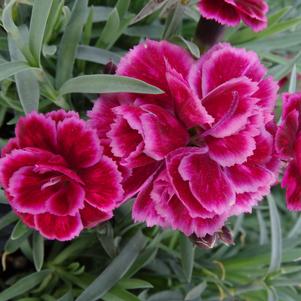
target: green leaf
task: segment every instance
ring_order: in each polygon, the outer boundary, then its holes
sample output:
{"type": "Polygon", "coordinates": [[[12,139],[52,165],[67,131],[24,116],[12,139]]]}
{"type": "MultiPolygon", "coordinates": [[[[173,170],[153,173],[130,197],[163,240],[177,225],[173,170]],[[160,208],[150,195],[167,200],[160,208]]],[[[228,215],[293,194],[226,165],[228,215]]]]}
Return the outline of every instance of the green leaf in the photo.
{"type": "Polygon", "coordinates": [[[72,77],[74,63],[78,44],[81,38],[83,27],[87,17],[88,7],[88,0],[76,0],[73,6],[70,19],[65,29],[59,48],[58,53],[58,57],[56,75],[56,87],[59,88],[68,80],[72,77]]]}
{"type": "Polygon", "coordinates": [[[260,209],[256,209],[258,221],[260,232],[260,242],[259,240],[260,245],[264,245],[268,243],[268,233],[266,223],[262,215],[262,213],[260,209]]]}
{"type": "Polygon", "coordinates": [[[12,212],[10,212],[0,218],[0,230],[1,230],[7,226],[13,223],[18,220],[18,217],[12,212]]]}
{"type": "Polygon", "coordinates": [[[133,279],[123,279],[118,282],[118,285],[123,288],[128,290],[141,289],[146,289],[153,288],[153,285],[150,283],[146,281],[140,279],[136,279],[132,278],[133,279]]]}
{"type": "Polygon", "coordinates": [[[204,280],[203,282],[190,290],[185,297],[185,301],[195,300],[200,297],[205,290],[206,290],[207,286],[206,280],[205,282],[204,280]]]}
{"type": "Polygon", "coordinates": [[[142,20],[148,16],[154,13],[163,7],[169,0],[165,0],[158,2],[160,1],[154,0],[150,0],[135,17],[131,22],[131,25],[136,23],[142,20]]]}
{"type": "Polygon", "coordinates": [[[173,37],[172,40],[179,43],[187,48],[194,57],[198,59],[200,58],[200,50],[198,46],[192,42],[188,41],[184,38],[181,36],[180,35],[173,37]]]}
{"type": "Polygon", "coordinates": [[[93,6],[93,21],[94,23],[98,22],[102,22],[107,20],[109,15],[110,15],[113,9],[111,7],[101,6],[93,6]]]}
{"type": "Polygon", "coordinates": [[[116,3],[116,8],[119,14],[120,18],[123,18],[126,13],[127,13],[131,0],[118,0],[117,5],[116,3]]]}
{"type": "Polygon", "coordinates": [[[32,230],[28,228],[27,227],[27,231],[22,234],[19,238],[15,239],[10,238],[10,239],[7,240],[5,245],[4,247],[4,251],[7,253],[13,253],[19,249],[24,241],[27,239],[32,232],[32,230]]]}
{"type": "Polygon", "coordinates": [[[281,224],[279,215],[276,203],[271,193],[267,198],[268,200],[270,214],[271,228],[271,259],[269,269],[269,273],[273,273],[278,271],[280,269],[282,260],[282,235],[281,224]]]}
{"type": "Polygon", "coordinates": [[[181,234],[180,239],[180,240],[181,259],[183,271],[186,278],[190,284],[191,280],[193,270],[194,262],[194,258],[195,248],[190,240],[185,236],[181,234]]]}
{"type": "Polygon", "coordinates": [[[47,21],[47,22],[44,34],[44,42],[46,45],[49,41],[50,42],[52,36],[55,31],[55,27],[60,17],[61,12],[64,5],[64,1],[58,0],[52,0],[52,4],[47,21]]]}
{"type": "Polygon", "coordinates": [[[297,68],[296,64],[294,64],[292,69],[291,74],[289,88],[289,92],[292,93],[296,92],[297,86],[297,68]]]}
{"type": "Polygon", "coordinates": [[[84,75],[86,76],[81,76],[71,79],[63,85],[59,91],[61,95],[72,93],[106,93],[129,92],[133,93],[154,94],[160,94],[163,92],[161,90],[140,80],[128,77],[123,76],[107,75],[84,75]]]}
{"type": "Polygon", "coordinates": [[[110,14],[104,28],[103,29],[98,40],[96,44],[97,47],[102,48],[109,48],[109,45],[111,45],[116,36],[120,26],[120,19],[119,14],[117,8],[114,8],[110,14]]]}
{"type": "Polygon", "coordinates": [[[62,297],[57,300],[58,301],[73,301],[73,298],[72,291],[70,291],[68,292],[62,296],[62,297]]]}
{"type": "Polygon", "coordinates": [[[22,33],[21,31],[15,24],[13,18],[13,10],[15,3],[16,5],[16,0],[11,0],[5,7],[3,11],[2,18],[3,26],[6,31],[10,37],[14,40],[18,48],[19,48],[29,64],[34,66],[35,65],[35,61],[30,50],[28,40],[24,34],[24,30],[22,33]]]}
{"type": "Polygon", "coordinates": [[[32,14],[30,23],[29,36],[29,43],[31,52],[37,62],[37,66],[40,66],[40,59],[44,36],[45,31],[47,22],[50,12],[53,0],[34,0],[34,2],[32,10],[32,14]]]}
{"type": "Polygon", "coordinates": [[[103,298],[104,301],[141,301],[140,299],[131,293],[123,289],[118,286],[116,286],[107,293],[103,298]]]}
{"type": "Polygon", "coordinates": [[[107,50],[101,49],[94,47],[82,45],[80,45],[77,50],[76,58],[82,60],[88,61],[101,64],[104,65],[111,61],[116,64],[118,64],[120,60],[121,57],[115,53],[107,50]]]}
{"type": "Polygon", "coordinates": [[[170,12],[170,13],[167,20],[164,33],[163,35],[163,39],[167,39],[178,33],[179,29],[181,25],[184,14],[185,8],[184,4],[183,6],[180,1],[178,1],[174,10],[170,12]]]}
{"type": "Polygon", "coordinates": [[[12,298],[14,298],[23,294],[30,291],[30,290],[36,286],[41,283],[44,278],[49,275],[50,271],[44,270],[46,271],[37,272],[23,278],[19,280],[8,288],[0,293],[0,301],[15,300],[12,298]]]}
{"type": "Polygon", "coordinates": [[[14,240],[18,239],[24,235],[24,234],[28,232],[28,228],[20,219],[17,224],[15,226],[13,230],[11,235],[11,239],[14,240]]]}
{"type": "MultiPolygon", "coordinates": [[[[22,71],[15,75],[15,79],[17,88],[18,95],[23,109],[25,113],[27,113],[38,110],[40,94],[40,90],[37,78],[36,78],[33,70],[29,69],[30,70],[22,71]]],[[[9,37],[8,39],[9,45],[9,50],[12,61],[17,61],[25,59],[20,50],[16,46],[15,42],[9,37]]]]}
{"type": "Polygon", "coordinates": [[[21,72],[27,70],[34,69],[34,68],[29,66],[29,65],[24,62],[20,61],[12,61],[14,62],[9,62],[1,64],[0,65],[0,81],[1,81],[21,72]]]}
{"type": "Polygon", "coordinates": [[[97,300],[102,297],[122,278],[132,265],[136,259],[146,243],[146,239],[140,231],[132,238],[131,238],[121,252],[113,261],[103,272],[103,273],[96,278],[88,287],[75,301],[93,301],[97,300]]]}
{"type": "Polygon", "coordinates": [[[44,240],[42,236],[36,231],[33,234],[33,243],[32,247],[33,253],[33,259],[35,267],[37,271],[40,271],[43,265],[44,259],[44,240]]]}

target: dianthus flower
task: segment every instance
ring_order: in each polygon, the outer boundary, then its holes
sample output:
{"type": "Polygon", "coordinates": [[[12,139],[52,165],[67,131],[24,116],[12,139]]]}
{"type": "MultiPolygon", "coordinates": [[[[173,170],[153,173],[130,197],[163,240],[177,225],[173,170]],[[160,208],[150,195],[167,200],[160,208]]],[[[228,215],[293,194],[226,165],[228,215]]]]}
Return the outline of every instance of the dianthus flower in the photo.
{"type": "Polygon", "coordinates": [[[115,163],[109,158],[103,155],[103,150],[96,132],[80,119],[77,113],[60,110],[45,114],[32,113],[20,118],[16,126],[16,137],[11,139],[2,151],[2,157],[0,161],[0,179],[10,204],[15,212],[26,225],[37,230],[45,237],[49,239],[69,240],[75,237],[85,228],[92,227],[101,222],[110,219],[122,196],[121,176],[115,163]]]}
{"type": "Polygon", "coordinates": [[[266,70],[254,52],[234,48],[227,44],[219,44],[203,56],[199,61],[195,62],[186,51],[165,41],[158,42],[147,41],[137,46],[124,57],[118,66],[117,74],[128,76],[143,80],[162,89],[165,93],[159,96],[129,95],[101,96],[89,114],[91,126],[97,129],[99,137],[106,142],[119,164],[130,171],[124,183],[126,197],[130,197],[139,192],[133,207],[133,216],[136,221],[144,221],[149,226],[158,225],[180,230],[187,235],[193,234],[199,237],[210,235],[221,229],[228,217],[245,212],[249,212],[269,192],[271,185],[275,182],[278,161],[274,154],[274,139],[275,125],[273,119],[273,111],[278,87],[271,77],[266,77],[266,70]]]}
{"type": "Polygon", "coordinates": [[[208,19],[212,19],[224,25],[235,26],[239,24],[241,20],[255,31],[261,31],[267,27],[267,19],[266,15],[269,8],[267,3],[263,0],[200,0],[198,7],[202,16],[208,19]]]}

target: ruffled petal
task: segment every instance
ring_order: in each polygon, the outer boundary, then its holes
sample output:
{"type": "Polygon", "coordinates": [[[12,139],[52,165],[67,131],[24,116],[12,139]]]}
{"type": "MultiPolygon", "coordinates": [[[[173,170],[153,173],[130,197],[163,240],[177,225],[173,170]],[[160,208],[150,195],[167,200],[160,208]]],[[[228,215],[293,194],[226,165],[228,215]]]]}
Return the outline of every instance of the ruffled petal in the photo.
{"type": "Polygon", "coordinates": [[[116,204],[122,200],[123,194],[123,190],[121,184],[122,179],[115,162],[111,159],[105,156],[103,156],[101,160],[95,165],[89,168],[84,169],[78,172],[81,178],[85,184],[86,200],[89,204],[104,212],[110,212],[116,208],[116,204]]]}
{"type": "Polygon", "coordinates": [[[252,192],[256,192],[259,187],[272,185],[275,182],[276,178],[275,174],[263,166],[252,162],[248,162],[241,165],[235,165],[231,167],[227,168],[227,173],[229,178],[233,184],[235,189],[236,193],[252,192]]]}
{"type": "Polygon", "coordinates": [[[205,138],[209,149],[209,155],[211,159],[215,161],[222,166],[227,167],[246,162],[247,158],[253,155],[254,151],[256,147],[255,139],[246,132],[242,132],[228,137],[222,138],[214,138],[209,136],[205,138]]]}
{"type": "Polygon", "coordinates": [[[86,202],[84,208],[80,210],[80,214],[82,223],[85,228],[91,228],[112,218],[113,214],[112,212],[105,212],[101,211],[87,203],[86,202]]]}
{"type": "Polygon", "coordinates": [[[39,230],[42,235],[48,239],[56,239],[62,241],[67,241],[72,239],[79,235],[82,229],[83,229],[83,225],[80,218],[80,215],[78,214],[74,216],[58,216],[47,213],[43,214],[39,214],[35,216],[35,223],[37,230],[39,230]]]}
{"type": "Polygon", "coordinates": [[[183,158],[179,166],[179,172],[184,181],[188,181],[192,193],[200,202],[204,208],[219,215],[225,213],[230,206],[234,204],[235,200],[235,196],[232,185],[227,176],[220,167],[205,154],[191,154],[183,158]]]}
{"type": "Polygon", "coordinates": [[[55,121],[50,118],[48,118],[41,114],[33,112],[25,116],[20,118],[16,126],[16,136],[18,140],[18,144],[20,148],[29,147],[34,147],[46,150],[55,152],[57,145],[56,126],[55,121]]]}
{"type": "Polygon", "coordinates": [[[57,137],[59,154],[60,153],[70,165],[71,167],[76,168],[83,168],[92,166],[98,162],[102,154],[102,149],[99,140],[95,131],[90,128],[88,128],[84,121],[76,118],[70,118],[66,119],[58,124],[57,137]]]}
{"type": "Polygon", "coordinates": [[[167,170],[171,185],[172,185],[178,198],[188,210],[189,214],[192,218],[201,217],[210,217],[215,214],[205,209],[203,205],[201,204],[200,200],[195,197],[192,193],[191,189],[188,182],[183,180],[183,179],[179,172],[179,166],[182,160],[187,156],[195,153],[198,154],[203,154],[206,150],[200,150],[196,148],[191,148],[187,147],[185,148],[181,148],[169,154],[166,159],[166,164],[167,170]]]}

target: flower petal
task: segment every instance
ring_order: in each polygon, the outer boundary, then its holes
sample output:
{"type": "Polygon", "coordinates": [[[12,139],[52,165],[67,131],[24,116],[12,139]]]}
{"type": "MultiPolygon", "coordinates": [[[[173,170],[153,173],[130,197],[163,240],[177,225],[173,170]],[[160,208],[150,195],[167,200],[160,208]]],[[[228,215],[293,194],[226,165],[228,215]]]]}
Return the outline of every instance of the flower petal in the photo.
{"type": "Polygon", "coordinates": [[[20,118],[16,126],[16,136],[18,140],[18,144],[20,148],[29,147],[34,147],[50,151],[55,151],[57,146],[56,133],[56,126],[54,121],[50,118],[45,117],[44,115],[33,112],[25,116],[20,118]]]}
{"type": "Polygon", "coordinates": [[[209,136],[205,138],[209,149],[209,155],[211,159],[216,161],[219,164],[225,167],[244,163],[247,159],[249,157],[253,154],[256,147],[255,139],[246,132],[240,132],[240,133],[230,136],[223,138],[214,138],[209,136]]]}
{"type": "Polygon", "coordinates": [[[36,227],[45,238],[50,239],[56,239],[62,241],[67,241],[72,239],[79,235],[83,227],[79,214],[72,216],[57,216],[52,214],[46,213],[44,214],[39,214],[35,216],[35,223],[36,227]]]}
{"type": "Polygon", "coordinates": [[[68,163],[74,168],[82,168],[89,167],[93,165],[98,162],[102,154],[102,149],[98,138],[96,132],[87,126],[84,121],[77,118],[70,117],[66,119],[58,124],[57,137],[59,153],[63,156],[68,163]]]}
{"type": "Polygon", "coordinates": [[[112,218],[113,214],[112,212],[103,212],[92,206],[88,203],[85,203],[84,208],[80,210],[80,214],[83,225],[86,228],[91,228],[112,218]]]}
{"type": "Polygon", "coordinates": [[[224,214],[230,206],[234,204],[235,200],[235,195],[231,183],[221,168],[205,154],[192,154],[183,158],[179,166],[179,172],[184,181],[189,181],[189,185],[192,193],[201,203],[204,208],[217,214],[224,214]]]}
{"type": "Polygon", "coordinates": [[[116,163],[111,159],[105,156],[103,156],[101,160],[95,165],[89,168],[82,169],[79,173],[81,178],[85,184],[86,198],[86,202],[100,210],[104,212],[110,212],[116,208],[116,204],[122,200],[123,194],[121,183],[122,178],[120,173],[117,168],[116,163]]]}

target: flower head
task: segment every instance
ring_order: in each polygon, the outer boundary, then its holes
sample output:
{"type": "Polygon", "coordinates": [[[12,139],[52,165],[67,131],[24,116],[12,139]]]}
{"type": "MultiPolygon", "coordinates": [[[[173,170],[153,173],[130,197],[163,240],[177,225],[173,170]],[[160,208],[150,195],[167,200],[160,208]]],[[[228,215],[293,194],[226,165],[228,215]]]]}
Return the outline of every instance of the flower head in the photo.
{"type": "Polygon", "coordinates": [[[103,155],[103,151],[95,130],[89,128],[85,122],[79,118],[78,113],[60,110],[44,114],[32,113],[19,119],[16,128],[16,137],[11,139],[7,145],[2,151],[2,157],[0,161],[0,179],[9,201],[13,209],[27,225],[38,230],[44,236],[49,239],[70,240],[79,234],[83,228],[93,227],[100,222],[110,219],[113,211],[122,197],[121,176],[115,163],[109,158],[103,155]]]}
{"type": "Polygon", "coordinates": [[[213,0],[200,0],[198,6],[200,12],[203,17],[208,19],[212,19],[222,24],[230,26],[235,26],[239,24],[241,20],[247,25],[251,27],[255,31],[261,31],[267,27],[267,19],[266,15],[269,8],[267,3],[263,0],[213,0]]]}
{"type": "Polygon", "coordinates": [[[148,226],[157,225],[181,230],[188,236],[194,234],[199,237],[211,235],[220,230],[229,216],[251,211],[253,206],[268,193],[271,185],[275,182],[278,162],[274,155],[273,143],[275,130],[272,112],[276,101],[277,85],[270,77],[265,77],[266,71],[254,52],[234,48],[227,44],[219,44],[202,57],[197,63],[193,61],[187,52],[178,47],[166,42],[148,41],[136,47],[123,58],[116,73],[144,80],[153,85],[158,85],[166,93],[160,96],[126,95],[117,95],[109,105],[106,98],[100,98],[90,114],[91,124],[97,129],[99,124],[106,124],[107,131],[98,131],[102,138],[107,140],[113,155],[118,158],[121,166],[127,167],[130,171],[129,176],[125,181],[126,197],[139,192],[133,208],[133,218],[138,221],[145,221],[148,226]],[[107,124],[102,116],[112,116],[107,124]],[[161,64],[148,64],[151,59],[161,64]]]}
{"type": "Polygon", "coordinates": [[[288,163],[282,183],[282,186],[286,188],[286,198],[288,209],[292,211],[301,211],[301,125],[300,121],[301,107],[301,92],[292,94],[286,93],[283,97],[283,109],[281,123],[277,130],[276,139],[276,149],[281,159],[288,163]]]}

